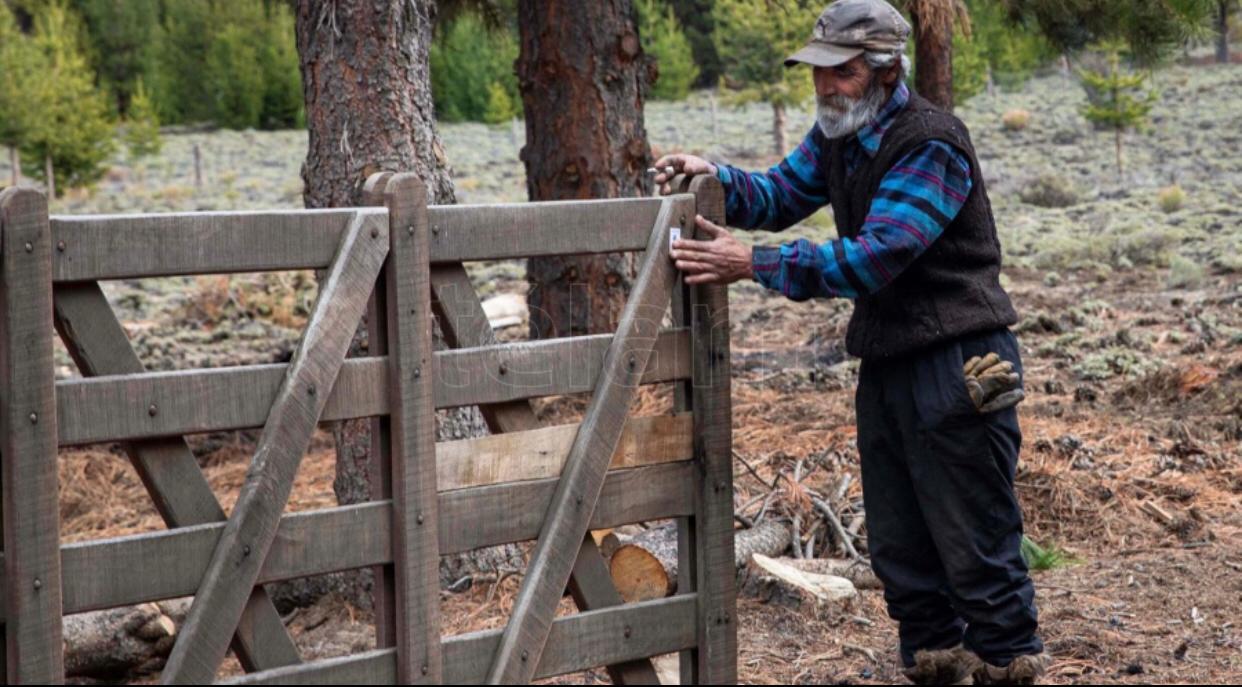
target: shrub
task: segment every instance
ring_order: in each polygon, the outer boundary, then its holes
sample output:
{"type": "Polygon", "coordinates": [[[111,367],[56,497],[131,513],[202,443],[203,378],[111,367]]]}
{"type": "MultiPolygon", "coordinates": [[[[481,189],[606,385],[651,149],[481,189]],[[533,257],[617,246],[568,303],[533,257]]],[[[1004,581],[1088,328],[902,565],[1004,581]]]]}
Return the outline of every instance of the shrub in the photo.
{"type": "Polygon", "coordinates": [[[1012,109],[1005,112],[1002,117],[1002,124],[1004,129],[1008,131],[1021,131],[1027,128],[1030,122],[1031,116],[1030,112],[1024,109],[1012,109]]]}
{"type": "Polygon", "coordinates": [[[1166,283],[1169,288],[1195,288],[1202,284],[1204,276],[1204,270],[1199,264],[1190,259],[1180,255],[1175,255],[1171,258],[1169,273],[1166,283]]]}
{"type": "Polygon", "coordinates": [[[1174,184],[1160,190],[1158,194],[1158,202],[1161,209],[1166,213],[1171,213],[1181,209],[1185,205],[1186,195],[1179,185],[1174,184]]]}
{"type": "Polygon", "coordinates": [[[1065,177],[1054,174],[1044,174],[1034,179],[1019,192],[1019,197],[1023,202],[1040,207],[1051,208],[1065,208],[1076,204],[1081,200],[1072,183],[1065,177]]]}

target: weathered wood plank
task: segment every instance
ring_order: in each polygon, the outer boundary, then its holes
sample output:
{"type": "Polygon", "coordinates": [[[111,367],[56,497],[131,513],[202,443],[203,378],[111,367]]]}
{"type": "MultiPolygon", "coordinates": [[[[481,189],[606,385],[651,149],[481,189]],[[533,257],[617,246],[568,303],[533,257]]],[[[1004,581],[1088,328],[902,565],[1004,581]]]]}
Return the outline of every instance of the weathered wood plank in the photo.
{"type": "MultiPolygon", "coordinates": [[[[53,261],[53,277],[56,282],[217,273],[228,273],[327,268],[354,213],[384,213],[384,208],[335,209],[111,215],[59,215],[51,218],[53,245],[63,241],[66,248],[57,251],[53,261]]],[[[661,199],[634,198],[628,199],[481,205],[430,206],[427,211],[432,229],[430,248],[432,262],[441,263],[554,255],[644,250],[661,199]]]]}
{"type": "MultiPolygon", "coordinates": [[[[695,459],[701,470],[694,521],[695,590],[699,599],[697,652],[694,684],[733,684],[737,682],[736,594],[734,574],[721,574],[734,569],[730,335],[727,287],[718,285],[693,285],[690,290],[690,303],[694,374],[692,388],[694,417],[695,459]]],[[[695,195],[697,213],[718,224],[725,222],[724,191],[716,177],[699,176],[690,181],[690,190],[695,195]]]]}
{"type": "Polygon", "coordinates": [[[476,205],[432,206],[429,211],[429,220],[432,226],[431,255],[434,263],[456,263],[467,261],[516,258],[551,255],[601,253],[642,250],[647,246],[652,224],[660,208],[661,198],[629,198],[600,200],[476,205]]]}
{"type": "MultiPolygon", "coordinates": [[[[69,282],[54,287],[54,324],[70,355],[83,375],[140,373],[145,370],[97,282],[69,282]]],[[[224,521],[226,517],[187,443],[181,436],[127,443],[124,448],[165,523],[170,528],[224,521]]],[[[264,589],[256,586],[241,625],[252,631],[236,633],[232,646],[244,668],[249,672],[298,663],[300,659],[297,648],[264,589]]],[[[66,589],[72,588],[73,582],[66,580],[66,589]]]]}
{"type": "MultiPolygon", "coordinates": [[[[438,408],[497,403],[551,395],[589,392],[594,389],[601,374],[601,366],[613,339],[612,333],[559,339],[511,343],[506,345],[436,352],[436,404],[438,408]]],[[[658,335],[641,380],[643,384],[688,378],[691,367],[688,332],[684,330],[665,330],[658,335]]]]}
{"type": "Polygon", "coordinates": [[[669,224],[694,206],[682,200],[665,200],[655,220],[641,270],[620,319],[616,333],[601,368],[601,380],[588,407],[532,555],[514,605],[513,614],[505,630],[488,675],[488,683],[525,683],[531,680],[550,631],[553,614],[569,578],[603,482],[603,478],[619,437],[670,299],[676,271],[668,255],[669,224]]]}
{"type": "Polygon", "coordinates": [[[0,483],[3,487],[3,542],[6,576],[6,678],[13,683],[63,683],[58,487],[52,334],[51,241],[45,196],[31,189],[11,188],[0,192],[0,406],[0,483]]]}
{"type": "MultiPolygon", "coordinates": [[[[288,364],[269,364],[220,368],[154,372],[56,381],[59,444],[64,446],[261,427],[287,373],[288,364]],[[150,415],[150,405],[157,405],[157,414],[150,415]]],[[[433,361],[434,398],[437,408],[484,404],[543,396],[590,392],[599,377],[598,365],[613,336],[606,334],[545,341],[436,352],[433,361]],[[498,372],[503,363],[506,374],[498,372]]],[[[383,415],[389,412],[387,359],[380,357],[346,359],[333,387],[321,421],[383,415]]],[[[641,383],[654,383],[690,377],[689,333],[688,329],[661,331],[641,383]]]]}
{"type": "Polygon", "coordinates": [[[272,407],[242,489],[161,678],[164,683],[203,683],[213,680],[275,536],[279,519],[288,499],[298,465],[309,444],[339,370],[388,251],[388,225],[385,215],[359,213],[345,234],[288,371],[288,375],[272,407]]]}
{"type": "MultiPolygon", "coordinates": [[[[74,613],[191,595],[196,591],[226,524],[219,522],[170,530],[62,545],[64,613],[74,613]],[[137,560],[161,574],[154,576],[126,574],[137,560]]],[[[257,580],[262,584],[391,562],[392,502],[382,501],[283,515],[274,542],[257,580]]],[[[443,553],[454,553],[536,538],[556,486],[556,478],[528,482],[462,489],[437,495],[441,517],[438,528],[443,553]]],[[[597,529],[688,514],[693,507],[695,468],[690,461],[609,472],[590,527],[597,529]]],[[[3,569],[0,565],[0,603],[6,598],[3,569]]]]}
{"type": "MultiPolygon", "coordinates": [[[[571,449],[579,427],[578,423],[471,439],[442,442],[436,445],[437,479],[438,488],[443,491],[490,484],[521,481],[559,476],[571,449]]],[[[674,416],[653,416],[628,419],[610,463],[610,469],[620,469],[689,459],[693,456],[692,419],[690,413],[674,416]]]]}
{"type": "Polygon", "coordinates": [[[436,432],[432,382],[427,374],[433,355],[426,188],[415,174],[396,174],[384,187],[391,225],[389,258],[385,270],[390,398],[391,479],[394,508],[393,543],[395,578],[395,617],[398,681],[403,684],[434,684],[442,682],[442,659],[440,641],[439,555],[437,524],[436,432]]]}
{"type": "MultiPolygon", "coordinates": [[[[391,439],[391,421],[386,412],[370,418],[370,445],[368,458],[371,496],[373,500],[392,500],[391,439]]],[[[377,648],[396,647],[395,590],[395,573],[392,562],[373,567],[372,600],[375,618],[377,648]]],[[[371,356],[386,356],[388,349],[387,309],[386,298],[386,272],[383,268],[367,307],[367,353],[371,356]]],[[[373,174],[363,184],[363,205],[385,208],[384,190],[395,173],[386,171],[373,174]]],[[[385,376],[383,393],[388,394],[389,384],[385,376]]],[[[390,214],[390,237],[393,225],[390,214]]]]}
{"type": "Polygon", "coordinates": [[[195,274],[253,272],[328,267],[345,231],[357,215],[384,215],[384,208],[351,208],[347,209],[177,213],[94,216],[56,216],[51,219],[53,244],[58,246],[53,262],[53,278],[58,282],[195,274]]]}
{"type": "MultiPolygon", "coordinates": [[[[553,622],[546,648],[533,675],[539,679],[575,672],[603,664],[625,663],[641,657],[676,651],[693,645],[695,632],[693,619],[695,596],[685,595],[559,617],[553,622]]],[[[396,679],[395,658],[393,650],[378,650],[354,656],[311,663],[225,680],[224,684],[391,684],[396,679]]],[[[477,684],[483,681],[488,660],[499,643],[501,630],[488,630],[445,638],[443,644],[446,684],[477,684]]]]}

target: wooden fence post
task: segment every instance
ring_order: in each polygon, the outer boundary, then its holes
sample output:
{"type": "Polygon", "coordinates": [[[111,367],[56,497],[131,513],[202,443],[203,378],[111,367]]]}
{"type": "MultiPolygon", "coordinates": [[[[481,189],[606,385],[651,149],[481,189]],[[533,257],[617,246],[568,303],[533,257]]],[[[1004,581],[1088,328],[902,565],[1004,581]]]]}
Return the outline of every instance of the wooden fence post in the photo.
{"type": "Polygon", "coordinates": [[[0,419],[3,502],[3,534],[6,576],[6,679],[13,683],[63,683],[62,594],[60,567],[56,411],[53,382],[51,240],[46,198],[34,190],[14,188],[0,192],[0,398],[4,407],[0,419]]]}
{"type": "Polygon", "coordinates": [[[385,184],[384,195],[389,211],[391,249],[385,269],[385,298],[387,317],[387,348],[390,396],[390,461],[393,502],[393,548],[395,580],[395,621],[398,683],[405,684],[434,684],[443,682],[439,611],[439,565],[435,415],[431,375],[433,353],[430,284],[429,227],[427,219],[427,189],[415,174],[396,174],[385,184]]]}
{"type": "MultiPolygon", "coordinates": [[[[697,285],[690,288],[690,300],[692,368],[692,405],[694,412],[694,452],[700,475],[692,533],[695,585],[699,603],[698,642],[692,676],[682,675],[682,684],[732,684],[737,682],[736,659],[736,583],[734,573],[730,331],[727,286],[697,285]]],[[[725,220],[723,187],[715,177],[699,176],[691,180],[689,190],[696,196],[696,213],[722,226],[725,220]]]]}

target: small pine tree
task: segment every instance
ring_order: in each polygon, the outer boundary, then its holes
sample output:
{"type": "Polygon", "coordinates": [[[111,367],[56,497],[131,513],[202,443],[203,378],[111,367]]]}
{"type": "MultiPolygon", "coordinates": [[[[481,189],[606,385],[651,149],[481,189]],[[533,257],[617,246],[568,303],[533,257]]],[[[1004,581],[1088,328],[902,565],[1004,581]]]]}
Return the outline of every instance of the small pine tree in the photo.
{"type": "Polygon", "coordinates": [[[503,85],[498,82],[492,82],[488,87],[487,93],[488,97],[487,104],[482,116],[483,121],[490,124],[500,124],[510,121],[517,113],[514,102],[509,96],[503,85]]]}
{"type": "Polygon", "coordinates": [[[680,100],[685,98],[700,72],[694,61],[691,46],[682,30],[671,5],[667,5],[660,0],[637,0],[636,5],[640,16],[639,31],[644,51],[655,57],[658,67],[658,76],[651,90],[651,98],[659,100],[680,100]]]}
{"type": "Polygon", "coordinates": [[[77,43],[73,17],[61,2],[52,0],[35,19],[35,44],[46,59],[46,71],[33,77],[31,118],[20,150],[33,177],[45,182],[53,196],[56,183],[63,187],[86,186],[99,179],[104,173],[103,163],[113,152],[115,131],[108,95],[94,86],[95,77],[77,43]],[[56,179],[47,178],[46,171],[50,164],[56,179]]]}
{"type": "Polygon", "coordinates": [[[159,130],[159,121],[154,102],[146,90],[140,76],[136,81],[129,108],[125,138],[131,156],[140,157],[157,154],[163,148],[159,130]]]}
{"type": "Polygon", "coordinates": [[[1107,67],[1101,70],[1082,69],[1079,73],[1088,94],[1088,101],[1082,108],[1083,116],[1100,128],[1109,129],[1114,132],[1117,171],[1119,176],[1123,175],[1123,135],[1126,130],[1140,127],[1145,124],[1149,113],[1158,96],[1155,92],[1145,89],[1147,75],[1139,73],[1125,73],[1121,70],[1120,45],[1116,43],[1106,45],[1107,67]]]}
{"type": "Polygon", "coordinates": [[[814,92],[813,80],[808,70],[802,68],[786,69],[783,65],[784,59],[803,46],[810,36],[815,21],[822,7],[807,0],[718,0],[713,10],[717,51],[722,60],[725,86],[732,90],[733,103],[766,102],[773,108],[773,132],[776,155],[784,155],[787,151],[784,129],[787,107],[802,105],[814,92]]]}

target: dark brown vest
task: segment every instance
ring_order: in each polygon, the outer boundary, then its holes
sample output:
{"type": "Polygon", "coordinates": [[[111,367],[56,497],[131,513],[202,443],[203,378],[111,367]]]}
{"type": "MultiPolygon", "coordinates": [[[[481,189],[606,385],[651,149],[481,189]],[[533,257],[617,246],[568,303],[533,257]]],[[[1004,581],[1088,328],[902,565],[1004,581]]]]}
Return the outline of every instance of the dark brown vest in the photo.
{"type": "Polygon", "coordinates": [[[875,293],[857,299],[845,338],[848,353],[864,359],[883,359],[907,354],[963,335],[1010,326],[1018,320],[1009,298],[999,283],[1001,252],[981,170],[964,123],[912,92],[908,103],[887,129],[874,159],[865,155],[852,175],[846,176],[845,137],[830,141],[828,155],[821,156],[838,233],[845,237],[857,237],[883,176],[902,158],[923,143],[935,139],[949,143],[969,159],[973,186],[962,209],[938,239],[892,282],[875,293]]]}

